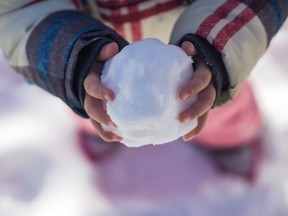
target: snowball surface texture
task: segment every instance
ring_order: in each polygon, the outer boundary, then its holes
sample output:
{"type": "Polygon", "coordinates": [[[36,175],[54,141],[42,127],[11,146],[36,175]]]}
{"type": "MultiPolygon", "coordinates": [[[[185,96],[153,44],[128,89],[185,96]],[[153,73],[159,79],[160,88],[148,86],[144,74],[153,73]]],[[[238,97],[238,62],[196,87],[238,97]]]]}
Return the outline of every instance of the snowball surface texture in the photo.
{"type": "Polygon", "coordinates": [[[149,38],[144,40],[133,43],[127,46],[116,55],[105,63],[102,73],[101,79],[103,84],[115,92],[115,100],[106,102],[107,112],[111,119],[117,125],[117,129],[102,125],[104,129],[123,137],[122,143],[130,147],[137,147],[149,144],[164,144],[175,140],[182,136],[197,126],[197,120],[193,120],[182,124],[179,120],[179,114],[189,106],[196,100],[195,96],[183,101],[179,100],[179,91],[189,80],[193,74],[192,59],[182,49],[174,45],[167,45],[156,39],[149,38]]]}

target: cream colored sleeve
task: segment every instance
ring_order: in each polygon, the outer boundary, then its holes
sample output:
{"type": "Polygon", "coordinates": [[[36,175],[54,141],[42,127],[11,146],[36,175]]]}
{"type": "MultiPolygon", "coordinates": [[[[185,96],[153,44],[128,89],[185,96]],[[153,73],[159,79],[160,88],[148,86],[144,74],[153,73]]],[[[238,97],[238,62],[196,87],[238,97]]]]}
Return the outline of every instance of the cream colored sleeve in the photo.
{"type": "Polygon", "coordinates": [[[1,0],[0,3],[0,47],[4,53],[10,64],[15,67],[20,67],[27,66],[28,64],[26,53],[26,46],[27,40],[31,31],[36,24],[41,20],[50,14],[61,10],[65,10],[70,9],[74,10],[75,6],[68,0],[58,0],[42,1],[20,0],[1,0]]]}
{"type": "MultiPolygon", "coordinates": [[[[220,55],[225,66],[228,77],[229,85],[227,89],[221,89],[219,95],[219,99],[218,106],[234,98],[243,83],[247,78],[255,65],[267,48],[269,42],[266,29],[260,16],[255,12],[256,8],[260,12],[261,6],[247,5],[238,0],[233,2],[222,0],[198,0],[188,6],[179,18],[175,25],[171,38],[171,43],[176,43],[186,35],[190,34],[193,37],[201,38],[207,41],[220,55]]],[[[204,56],[209,55],[208,51],[201,52],[204,56]]],[[[266,10],[266,5],[263,5],[263,10],[266,10]]],[[[272,18],[273,14],[266,14],[272,18]]],[[[220,73],[216,71],[213,75],[220,73]]],[[[213,58],[209,60],[215,62],[213,58]]]]}

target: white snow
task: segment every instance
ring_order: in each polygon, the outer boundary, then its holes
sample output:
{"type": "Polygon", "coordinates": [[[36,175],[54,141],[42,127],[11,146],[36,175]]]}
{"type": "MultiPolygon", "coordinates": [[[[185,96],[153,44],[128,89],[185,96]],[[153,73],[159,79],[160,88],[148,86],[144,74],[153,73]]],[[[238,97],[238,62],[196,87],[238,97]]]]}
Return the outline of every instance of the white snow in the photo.
{"type": "Polygon", "coordinates": [[[196,149],[192,143],[185,143],[180,139],[168,144],[154,146],[150,145],[137,148],[128,148],[122,145],[118,151],[104,162],[97,164],[90,164],[79,150],[76,137],[78,124],[68,108],[61,101],[26,83],[8,67],[2,57],[0,60],[0,216],[7,216],[152,216],[232,216],[288,216],[288,110],[288,63],[287,59],[288,41],[288,22],[272,42],[268,51],[263,57],[252,74],[251,79],[265,121],[264,130],[264,142],[267,150],[265,159],[261,165],[259,176],[253,185],[249,185],[236,178],[222,176],[217,173],[208,158],[196,149]]]}
{"type": "Polygon", "coordinates": [[[133,43],[127,46],[119,53],[105,63],[101,78],[103,84],[113,90],[116,96],[115,101],[107,101],[107,112],[113,121],[118,126],[116,130],[112,128],[104,127],[108,130],[112,131],[124,138],[122,142],[130,147],[137,147],[149,144],[161,144],[173,141],[184,135],[193,129],[197,124],[197,120],[193,120],[185,123],[180,123],[179,118],[179,114],[195,101],[196,96],[190,97],[191,98],[182,102],[179,98],[179,90],[189,81],[193,73],[192,60],[180,47],[173,45],[167,45],[156,39],[149,38],[144,40],[133,43]]]}

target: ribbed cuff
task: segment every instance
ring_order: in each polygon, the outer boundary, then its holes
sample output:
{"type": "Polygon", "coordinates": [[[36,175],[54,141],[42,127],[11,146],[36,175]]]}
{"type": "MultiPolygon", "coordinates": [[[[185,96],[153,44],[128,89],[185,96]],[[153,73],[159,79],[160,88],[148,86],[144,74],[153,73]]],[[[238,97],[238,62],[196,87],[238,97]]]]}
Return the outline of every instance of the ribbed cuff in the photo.
{"type": "Polygon", "coordinates": [[[188,41],[190,42],[194,45],[197,50],[198,54],[203,58],[206,64],[211,71],[212,73],[212,81],[214,86],[216,90],[216,97],[214,103],[212,107],[219,105],[218,102],[220,96],[222,91],[224,91],[228,89],[229,85],[228,73],[227,72],[220,53],[206,40],[196,35],[192,34],[186,34],[186,35],[182,37],[178,43],[179,47],[184,41],[188,41]]]}
{"type": "Polygon", "coordinates": [[[74,62],[77,64],[72,66],[71,70],[75,70],[74,79],[70,79],[74,81],[68,86],[73,86],[74,94],[78,96],[77,100],[79,101],[81,105],[81,109],[75,109],[74,107],[74,111],[78,114],[83,117],[88,118],[88,116],[84,109],[83,110],[85,96],[84,81],[89,72],[91,67],[95,61],[95,60],[97,56],[101,50],[105,45],[110,43],[114,41],[113,40],[105,38],[101,39],[99,39],[85,47],[84,47],[78,52],[77,57],[77,61],[74,62]]]}

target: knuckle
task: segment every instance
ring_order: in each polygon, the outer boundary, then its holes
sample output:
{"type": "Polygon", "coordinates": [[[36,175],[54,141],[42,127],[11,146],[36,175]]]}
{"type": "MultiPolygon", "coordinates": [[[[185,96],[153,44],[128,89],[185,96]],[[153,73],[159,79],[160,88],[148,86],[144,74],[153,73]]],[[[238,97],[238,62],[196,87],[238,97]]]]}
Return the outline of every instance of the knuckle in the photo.
{"type": "Polygon", "coordinates": [[[84,107],[87,113],[90,115],[92,111],[92,108],[91,103],[89,99],[88,99],[84,101],[84,107]]]}
{"type": "Polygon", "coordinates": [[[98,122],[100,122],[102,124],[109,126],[108,123],[109,119],[108,121],[107,115],[103,114],[105,113],[100,113],[98,118],[98,122]]]}
{"type": "Polygon", "coordinates": [[[92,92],[94,87],[92,82],[88,79],[85,79],[84,83],[84,87],[86,91],[86,92],[91,93],[92,92]]]}
{"type": "Polygon", "coordinates": [[[189,86],[187,89],[187,93],[190,95],[192,95],[196,92],[195,87],[193,84],[193,83],[190,85],[189,86]]]}
{"type": "Polygon", "coordinates": [[[203,85],[208,85],[210,83],[211,79],[211,73],[206,71],[205,69],[203,73],[201,77],[200,75],[200,80],[202,84],[203,82],[203,85]]]}

